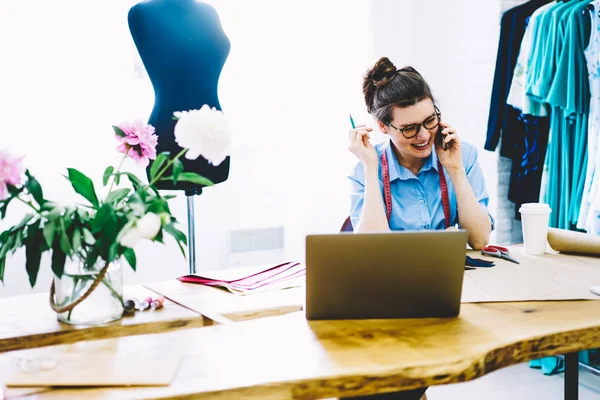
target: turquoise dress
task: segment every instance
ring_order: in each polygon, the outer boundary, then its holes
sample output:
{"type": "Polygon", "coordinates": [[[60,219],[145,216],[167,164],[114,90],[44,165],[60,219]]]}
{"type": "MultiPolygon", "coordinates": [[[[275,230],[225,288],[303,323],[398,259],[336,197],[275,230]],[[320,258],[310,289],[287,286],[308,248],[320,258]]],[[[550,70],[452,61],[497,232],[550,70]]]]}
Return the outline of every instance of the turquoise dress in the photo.
{"type": "MultiPolygon", "coordinates": [[[[547,182],[547,187],[542,196],[542,200],[550,205],[552,210],[549,226],[571,230],[576,229],[586,176],[587,154],[587,134],[590,94],[586,60],[584,52],[590,38],[590,16],[582,11],[591,1],[559,3],[546,11],[542,17],[534,50],[534,67],[527,81],[526,92],[531,98],[547,103],[550,108],[550,133],[545,161],[543,182],[547,182]]],[[[531,367],[540,368],[545,375],[564,371],[564,362],[556,357],[547,357],[529,362],[531,367]]],[[[579,361],[589,364],[589,352],[579,352],[579,361]]]]}

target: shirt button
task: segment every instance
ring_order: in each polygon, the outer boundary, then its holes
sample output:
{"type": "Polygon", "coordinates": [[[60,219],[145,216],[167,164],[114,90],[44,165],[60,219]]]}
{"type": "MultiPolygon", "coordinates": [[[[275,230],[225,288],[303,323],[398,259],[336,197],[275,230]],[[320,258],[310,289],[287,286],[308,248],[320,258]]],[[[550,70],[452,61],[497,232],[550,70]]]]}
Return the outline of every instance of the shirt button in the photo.
{"type": "Polygon", "coordinates": [[[422,199],[420,199],[419,202],[421,205],[425,203],[426,202],[422,199]]]}

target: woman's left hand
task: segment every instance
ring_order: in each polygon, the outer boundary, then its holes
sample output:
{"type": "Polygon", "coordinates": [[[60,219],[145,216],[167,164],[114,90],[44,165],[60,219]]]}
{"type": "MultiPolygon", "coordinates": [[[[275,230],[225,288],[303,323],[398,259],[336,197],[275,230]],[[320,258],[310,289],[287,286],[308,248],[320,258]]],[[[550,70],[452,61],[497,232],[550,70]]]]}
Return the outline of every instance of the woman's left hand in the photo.
{"type": "Polygon", "coordinates": [[[456,170],[463,168],[462,159],[462,153],[460,141],[454,128],[446,123],[442,121],[440,122],[441,132],[435,134],[441,136],[441,138],[436,138],[436,143],[441,143],[443,140],[447,145],[447,149],[443,151],[441,145],[435,147],[438,158],[441,163],[446,170],[456,170]]]}

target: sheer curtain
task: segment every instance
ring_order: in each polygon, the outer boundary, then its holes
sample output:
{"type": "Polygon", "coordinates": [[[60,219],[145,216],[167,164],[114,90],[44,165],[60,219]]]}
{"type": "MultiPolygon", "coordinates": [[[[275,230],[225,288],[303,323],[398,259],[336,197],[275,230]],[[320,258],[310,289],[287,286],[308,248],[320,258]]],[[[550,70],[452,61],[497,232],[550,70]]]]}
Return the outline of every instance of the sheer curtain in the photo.
{"type": "MultiPolygon", "coordinates": [[[[271,262],[278,258],[303,260],[304,235],[308,233],[336,231],[348,212],[346,176],[355,162],[346,145],[349,111],[360,121],[366,121],[361,95],[361,75],[373,60],[370,50],[369,1],[303,1],[299,2],[214,0],[209,2],[217,9],[232,46],[219,86],[221,104],[237,136],[229,180],[196,198],[198,270],[231,267],[229,238],[232,231],[282,226],[285,236],[284,247],[280,252],[239,259],[236,263],[271,262]]],[[[104,167],[119,160],[110,125],[138,118],[147,119],[154,102],[152,87],[142,68],[127,26],[127,11],[137,0],[108,0],[100,3],[80,0],[42,1],[0,1],[0,50],[4,58],[0,68],[0,103],[2,107],[2,147],[26,156],[26,164],[45,186],[47,197],[66,202],[79,201],[63,176],[66,167],[75,167],[90,175],[99,187],[104,167]]],[[[171,278],[187,272],[187,264],[175,246],[145,243],[138,247],[138,272],[127,271],[126,282],[132,283],[171,278]]],[[[0,287],[0,296],[30,292],[24,266],[24,254],[18,253],[7,262],[4,287],[0,287]]],[[[171,201],[172,209],[186,231],[186,209],[184,195],[171,201]]],[[[44,261],[35,291],[47,291],[51,275],[49,259],[44,261]]],[[[25,211],[16,204],[0,228],[17,221],[25,211]]],[[[132,162],[125,168],[142,173],[132,162]]]]}

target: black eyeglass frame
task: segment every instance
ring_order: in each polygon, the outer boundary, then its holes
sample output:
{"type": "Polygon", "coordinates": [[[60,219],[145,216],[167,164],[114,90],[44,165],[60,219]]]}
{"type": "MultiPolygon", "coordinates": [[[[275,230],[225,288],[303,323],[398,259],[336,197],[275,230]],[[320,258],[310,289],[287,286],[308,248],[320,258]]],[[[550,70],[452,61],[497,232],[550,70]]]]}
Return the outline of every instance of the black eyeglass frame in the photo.
{"type": "Polygon", "coordinates": [[[421,126],[425,127],[425,129],[430,130],[437,128],[439,126],[441,119],[441,113],[437,106],[434,106],[435,112],[429,116],[422,122],[418,124],[412,124],[406,127],[401,129],[396,127],[390,123],[385,123],[403,135],[407,139],[411,139],[418,135],[421,129],[421,126]],[[437,122],[434,126],[430,127],[426,126],[426,121],[433,116],[437,116],[437,122]],[[417,127],[416,133],[411,136],[406,136],[404,131],[415,126],[417,127]]]}

